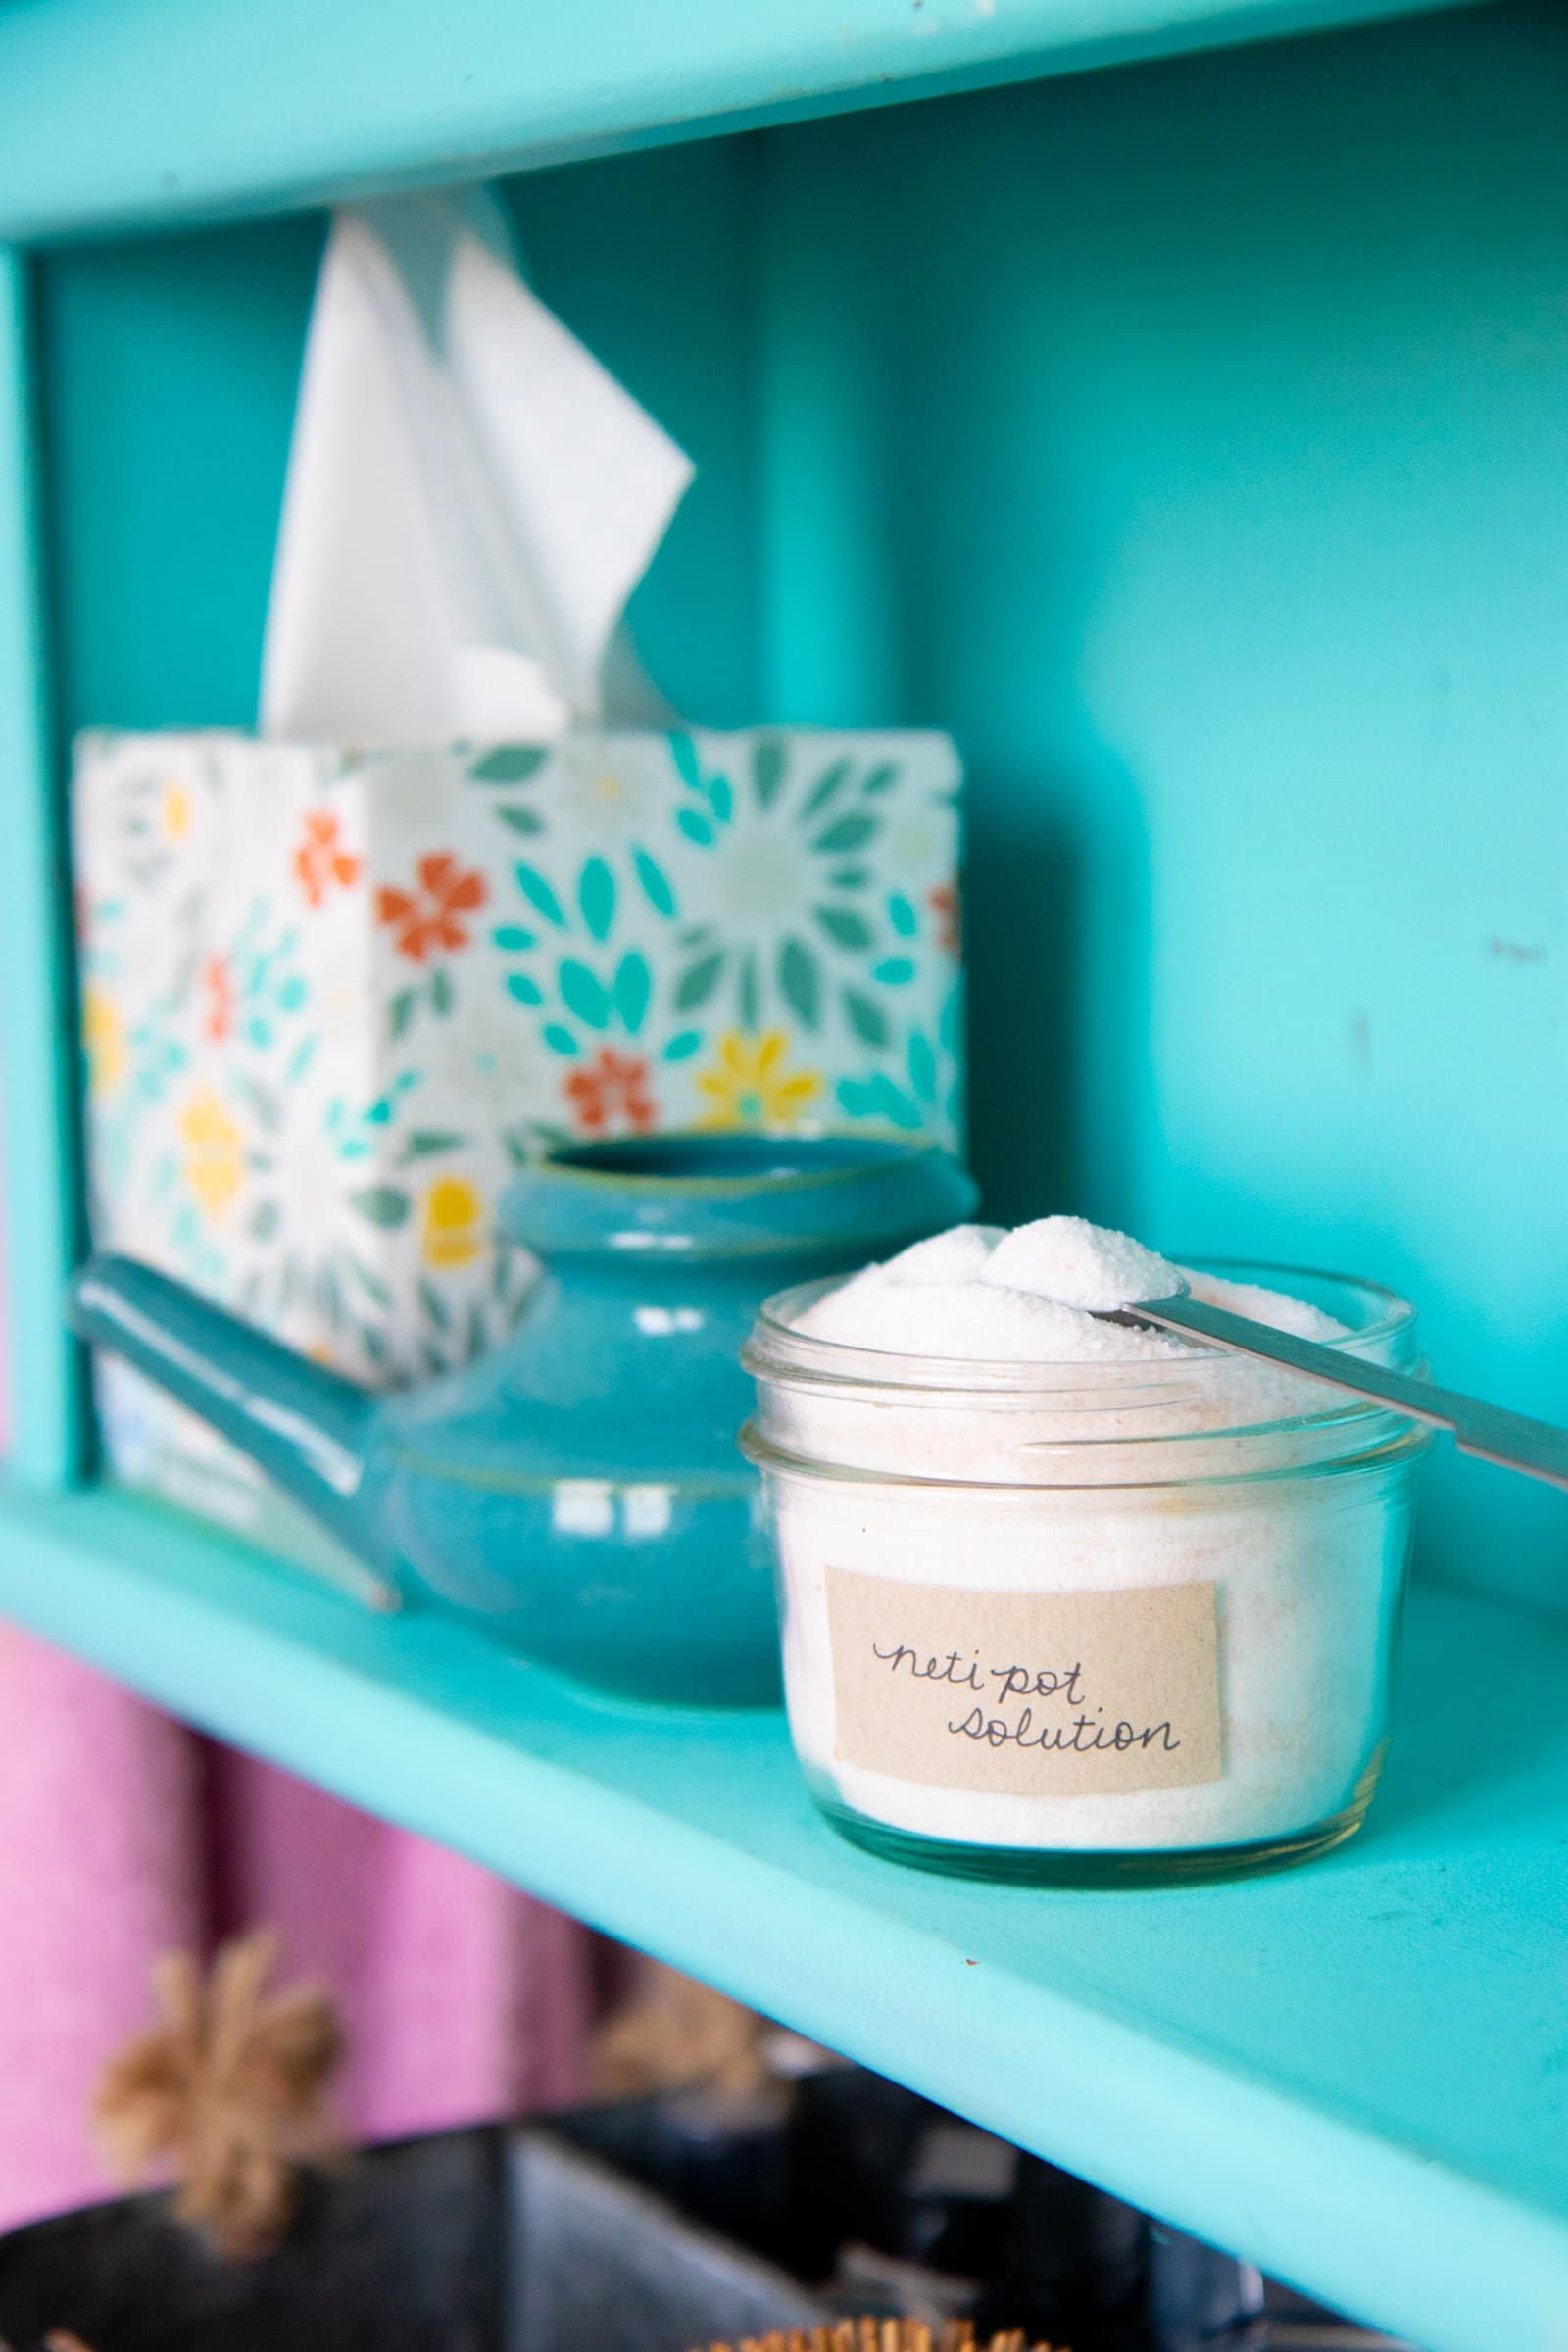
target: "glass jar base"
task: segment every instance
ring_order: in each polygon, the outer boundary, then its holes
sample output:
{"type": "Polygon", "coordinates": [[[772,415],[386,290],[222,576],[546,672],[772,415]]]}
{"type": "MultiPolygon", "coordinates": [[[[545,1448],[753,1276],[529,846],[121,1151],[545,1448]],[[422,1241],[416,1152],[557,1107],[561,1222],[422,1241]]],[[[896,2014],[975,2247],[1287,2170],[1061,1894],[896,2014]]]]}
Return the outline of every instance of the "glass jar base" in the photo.
{"type": "Polygon", "coordinates": [[[976,1881],[1079,1889],[1188,1885],[1267,1874],[1310,1861],[1344,1844],[1360,1828],[1369,1806],[1378,1771],[1373,1765],[1347,1809],[1312,1828],[1274,1838],[1213,1847],[1150,1850],[1040,1849],[958,1844],[898,1830],[817,1797],[818,1808],[840,1836],[867,1852],[927,1872],[976,1881]]]}

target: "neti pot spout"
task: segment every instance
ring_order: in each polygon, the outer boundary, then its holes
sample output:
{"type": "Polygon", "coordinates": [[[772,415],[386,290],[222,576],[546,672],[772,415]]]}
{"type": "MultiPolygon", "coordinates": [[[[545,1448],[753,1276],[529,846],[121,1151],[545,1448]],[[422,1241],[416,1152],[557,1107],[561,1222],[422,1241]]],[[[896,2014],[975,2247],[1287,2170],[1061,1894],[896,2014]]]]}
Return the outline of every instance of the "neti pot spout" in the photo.
{"type": "Polygon", "coordinates": [[[352,1550],[379,1568],[387,1566],[366,1477],[377,1405],[366,1391],[213,1304],[172,1278],[128,1257],[98,1253],[75,1274],[69,1293],[68,1316],[77,1336],[122,1357],[218,1431],[352,1550]]]}

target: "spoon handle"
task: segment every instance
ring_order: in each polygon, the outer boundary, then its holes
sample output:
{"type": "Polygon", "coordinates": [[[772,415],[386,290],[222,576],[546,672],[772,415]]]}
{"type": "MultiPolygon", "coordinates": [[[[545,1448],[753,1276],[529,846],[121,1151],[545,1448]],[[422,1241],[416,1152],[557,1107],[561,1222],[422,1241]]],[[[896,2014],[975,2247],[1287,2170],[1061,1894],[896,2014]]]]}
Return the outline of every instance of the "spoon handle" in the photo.
{"type": "Polygon", "coordinates": [[[1360,1396],[1386,1403],[1410,1417],[1452,1434],[1462,1451],[1568,1490],[1568,1431],[1428,1382],[1356,1359],[1336,1348],[1302,1339],[1184,1296],[1137,1304],[1104,1319],[1155,1326],[1199,1338],[1230,1350],[1289,1368],[1360,1396]]]}

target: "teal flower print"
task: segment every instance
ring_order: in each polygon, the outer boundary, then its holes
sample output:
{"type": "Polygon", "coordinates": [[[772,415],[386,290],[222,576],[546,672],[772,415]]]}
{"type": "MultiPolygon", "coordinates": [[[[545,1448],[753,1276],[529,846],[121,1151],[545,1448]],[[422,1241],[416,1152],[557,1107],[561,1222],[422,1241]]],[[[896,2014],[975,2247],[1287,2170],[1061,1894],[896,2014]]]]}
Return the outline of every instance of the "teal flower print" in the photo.
{"type": "MultiPolygon", "coordinates": [[[[491,936],[504,955],[520,959],[505,973],[504,988],[515,1004],[549,1015],[540,1032],[549,1051],[568,1059],[599,1051],[610,1038],[641,1040],[651,1024],[657,984],[654,964],[625,930],[632,893],[662,921],[676,914],[675,892],[662,866],[640,845],[631,850],[620,878],[607,858],[596,854],[583,861],[570,902],[564,902],[550,878],[539,867],[520,861],[512,869],[527,919],[503,922],[491,936]]],[[[684,1059],[701,1044],[700,1032],[671,1038],[664,1049],[665,1058],[684,1059]]]]}
{"type": "Polygon", "coordinates": [[[911,904],[896,893],[879,902],[866,858],[884,832],[886,805],[902,778],[898,763],[849,752],[829,756],[811,739],[765,735],[753,740],[743,788],[706,764],[695,738],[679,735],[670,738],[671,759],[681,785],[673,821],[687,844],[723,853],[710,877],[721,918],[681,931],[673,1002],[681,1012],[734,1015],[751,1032],[783,1018],[808,1035],[822,1033],[840,1014],[860,1041],[881,1046],[889,1034],[886,1016],[871,988],[895,987],[915,976],[916,965],[900,945],[899,921],[911,904]]]}
{"type": "Polygon", "coordinates": [[[226,957],[227,976],[238,1007],[235,1025],[238,1035],[252,1047],[265,1051],[272,1046],[282,1024],[303,1011],[309,1001],[309,986],[297,964],[300,943],[299,930],[291,923],[270,941],[264,932],[270,909],[267,898],[256,899],[226,957]]]}
{"type": "Polygon", "coordinates": [[[963,1121],[962,1084],[959,1076],[963,1005],[962,983],[955,981],[944,1002],[934,1036],[918,1025],[909,1029],[889,1065],[861,1077],[840,1079],[835,1090],[839,1107],[851,1120],[891,1127],[900,1132],[919,1132],[943,1123],[961,1136],[963,1121]]]}

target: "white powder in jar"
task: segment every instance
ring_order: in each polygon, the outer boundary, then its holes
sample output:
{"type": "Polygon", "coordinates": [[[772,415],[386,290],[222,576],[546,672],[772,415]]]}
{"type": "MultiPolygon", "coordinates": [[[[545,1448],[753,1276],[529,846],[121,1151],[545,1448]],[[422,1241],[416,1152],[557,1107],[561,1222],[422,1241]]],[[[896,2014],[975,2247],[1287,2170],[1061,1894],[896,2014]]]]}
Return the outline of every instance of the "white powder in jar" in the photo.
{"type": "Polygon", "coordinates": [[[1330,1341],[1344,1330],[1321,1310],[1277,1292],[1182,1269],[1122,1234],[1072,1217],[1053,1215],[1007,1232],[994,1227],[964,1225],[918,1243],[889,1261],[872,1265],[827,1293],[798,1319],[798,1330],[863,1348],[986,1360],[1070,1362],[1206,1352],[1175,1336],[1100,1322],[1096,1314],[1187,1291],[1196,1298],[1308,1338],[1330,1341]]]}
{"type": "Polygon", "coordinates": [[[1129,1239],[1064,1217],[1016,1229],[958,1228],[858,1275],[805,1306],[790,1327],[811,1345],[804,1377],[757,1361],[784,1597],[784,1654],[792,1737],[814,1789],[828,1807],[942,1843],[1081,1853],[1207,1849],[1292,1839],[1362,1803],[1383,1738],[1392,1637],[1404,1572],[1412,1450],[1385,1417],[1377,1459],[1366,1414],[1341,1414],[1334,1392],[1155,1331],[1105,1323],[1091,1312],[1179,1291],[1326,1342],[1346,1329],[1301,1299],[1176,1267],[1129,1239]]]}

